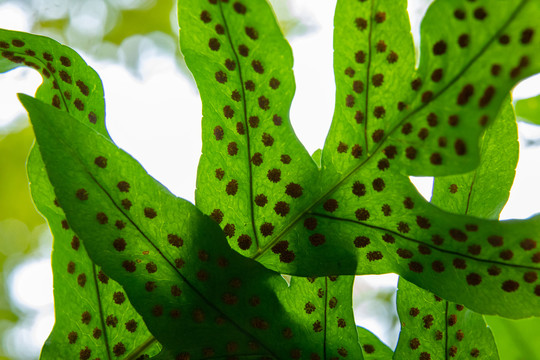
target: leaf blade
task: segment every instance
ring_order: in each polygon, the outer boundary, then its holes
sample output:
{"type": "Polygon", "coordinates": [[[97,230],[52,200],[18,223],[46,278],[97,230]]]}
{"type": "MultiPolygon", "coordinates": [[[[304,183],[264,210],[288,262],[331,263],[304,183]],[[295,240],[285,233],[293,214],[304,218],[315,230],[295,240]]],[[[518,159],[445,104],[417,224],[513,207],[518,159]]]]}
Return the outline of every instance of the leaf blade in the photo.
{"type": "MultiPolygon", "coordinates": [[[[322,354],[324,344],[314,340],[318,333],[301,321],[301,314],[296,307],[287,306],[292,300],[295,306],[305,306],[301,299],[307,296],[303,287],[288,287],[282,277],[233,251],[225,242],[224,235],[217,225],[186,201],[176,198],[161,185],[147,175],[142,167],[105,138],[83,124],[71,121],[69,116],[31,98],[21,95],[21,100],[29,111],[51,181],[61,204],[66,210],[68,219],[82,239],[90,255],[114,278],[122,284],[131,302],[145,320],[148,327],[164,347],[162,357],[172,353],[175,357],[220,356],[235,354],[266,356],[272,358],[299,357],[304,353],[322,354]],[[118,180],[129,182],[129,193],[117,190],[118,180]],[[77,198],[76,193],[82,187],[89,193],[86,200],[77,198]],[[127,223],[123,229],[114,229],[112,222],[118,219],[127,223]],[[47,116],[55,116],[58,126],[47,124],[47,116]],[[178,220],[175,214],[183,214],[178,220]]],[[[356,335],[354,327],[335,326],[342,331],[356,335]]]]}
{"type": "MultiPolygon", "coordinates": [[[[461,172],[478,162],[476,144],[483,128],[473,121],[461,126],[446,119],[448,111],[489,112],[490,119],[497,112],[502,99],[511,85],[530,72],[537,72],[537,64],[533,62],[521,64],[518,72],[496,79],[498,88],[495,95],[474,94],[474,101],[445,107],[446,103],[455,104],[457,100],[443,102],[444,97],[456,91],[458,82],[477,79],[486,56],[509,66],[520,57],[527,55],[536,40],[530,17],[539,10],[537,2],[524,2],[508,4],[514,12],[509,19],[501,9],[484,4],[470,4],[461,1],[435,3],[425,23],[437,26],[434,15],[441,11],[449,18],[453,16],[454,7],[466,6],[470,14],[475,12],[469,8],[481,6],[494,16],[488,19],[490,24],[478,38],[486,45],[479,50],[475,49],[456,72],[452,73],[449,82],[441,81],[439,85],[427,84],[430,90],[434,85],[441,96],[422,101],[423,94],[418,94],[409,109],[396,119],[388,119],[396,127],[368,159],[360,160],[338,178],[330,171],[321,175],[332,180],[327,183],[321,182],[324,189],[310,207],[304,209],[301,217],[292,219],[290,225],[278,234],[256,259],[270,268],[283,273],[298,275],[356,274],[396,272],[410,280],[451,300],[460,302],[479,311],[502,314],[513,317],[522,317],[536,313],[535,307],[510,309],[510,302],[526,301],[537,304],[540,288],[521,281],[525,273],[538,271],[536,249],[539,216],[523,221],[496,222],[449,214],[434,207],[421,197],[405,175],[414,173],[406,162],[414,159],[428,174],[440,174],[434,168],[442,163],[430,163],[429,154],[419,159],[406,150],[409,145],[420,141],[426,149],[442,148],[456,152],[441,168],[451,172],[461,172]],[[511,60],[500,47],[495,46],[493,31],[508,30],[519,45],[512,45],[516,55],[511,60]],[[422,128],[415,140],[405,139],[411,132],[399,132],[397,126],[404,118],[427,122],[426,133],[422,128]],[[282,261],[280,252],[268,252],[281,241],[288,244],[287,251],[294,254],[294,261],[289,263],[282,261]],[[434,135],[443,135],[448,127],[454,127],[456,132],[472,138],[475,145],[463,144],[461,139],[434,135]],[[453,284],[443,289],[443,279],[453,284]],[[437,275],[441,281],[434,282],[431,275],[437,275]],[[491,298],[487,307],[482,303],[491,298]],[[325,269],[320,268],[319,263],[325,263],[325,269]],[[435,118],[430,114],[436,107],[435,118]],[[481,246],[481,254],[476,251],[481,246]]],[[[445,28],[427,37],[426,45],[430,50],[419,70],[425,73],[433,64],[448,61],[447,52],[434,49],[433,39],[443,33],[452,40],[456,35],[445,28]]],[[[472,15],[474,24],[481,27],[483,23],[472,15]]]]}
{"type": "Polygon", "coordinates": [[[203,102],[203,148],[198,170],[196,198],[197,206],[216,220],[225,229],[232,247],[247,256],[255,256],[286,223],[285,215],[294,216],[311,199],[305,190],[312,181],[317,168],[293,132],[289,118],[289,110],[295,87],[292,69],[292,53],[266,1],[251,1],[247,6],[242,2],[227,3],[223,2],[210,3],[202,1],[179,1],[179,21],[181,28],[181,47],[187,63],[197,82],[203,102]]]}
{"type": "Polygon", "coordinates": [[[379,1],[365,2],[354,2],[338,1],[334,19],[334,69],[337,87],[335,113],[323,152],[323,162],[327,178],[341,177],[362,160],[367,158],[390,129],[392,124],[388,119],[396,118],[403,109],[397,104],[387,104],[387,98],[404,100],[411,97],[410,90],[398,85],[399,81],[412,78],[414,69],[414,50],[406,8],[406,1],[399,1],[384,3],[379,1]]]}
{"type": "MultiPolygon", "coordinates": [[[[91,262],[81,242],[72,229],[56,199],[51,185],[44,171],[44,165],[37,146],[33,146],[28,159],[27,170],[34,202],[41,214],[46,217],[54,237],[52,260],[56,321],[55,325],[41,352],[41,359],[74,358],[93,355],[104,358],[122,357],[151,336],[141,318],[125,298],[123,289],[91,262]],[[73,301],[74,294],[88,300],[84,302],[73,301]]],[[[109,137],[105,128],[103,91],[100,78],[76,52],[47,37],[0,29],[0,47],[2,51],[0,59],[0,72],[8,71],[19,66],[28,66],[38,71],[44,79],[36,94],[38,98],[74,115],[73,119],[87,124],[103,135],[109,137]]],[[[152,344],[145,350],[148,355],[154,355],[160,348],[159,344],[152,344]]]]}
{"type": "Polygon", "coordinates": [[[540,119],[538,117],[538,111],[540,107],[540,95],[531,98],[518,100],[515,105],[516,114],[519,116],[520,120],[522,120],[529,123],[538,125],[540,123],[540,119]]]}
{"type": "Polygon", "coordinates": [[[517,136],[517,126],[515,120],[515,115],[510,101],[507,101],[491,127],[485,133],[480,146],[480,166],[473,171],[462,175],[435,178],[434,185],[432,203],[452,213],[465,214],[488,219],[497,219],[508,198],[515,174],[519,153],[519,147],[517,136]],[[500,156],[503,152],[507,156],[500,156]]]}
{"type": "MultiPolygon", "coordinates": [[[[402,329],[396,353],[402,358],[425,349],[435,351],[429,354],[436,356],[456,356],[460,351],[463,355],[463,344],[470,356],[498,359],[499,357],[491,331],[486,326],[484,318],[460,305],[443,300],[436,296],[430,301],[431,293],[417,288],[404,280],[400,280],[398,295],[398,311],[402,320],[402,329]],[[410,319],[426,312],[430,314],[423,317],[425,329],[427,326],[426,317],[430,316],[429,321],[439,325],[436,336],[427,336],[421,322],[410,319]],[[466,334],[475,333],[474,341],[462,342],[466,334]],[[457,324],[460,329],[450,335],[449,331],[457,324]],[[440,318],[445,326],[441,329],[440,318]],[[417,299],[422,299],[419,304],[417,308],[417,299]]],[[[470,214],[479,217],[497,219],[508,197],[515,173],[518,148],[516,123],[510,99],[508,99],[492,125],[485,133],[480,143],[480,167],[466,174],[435,178],[432,202],[442,208],[455,213],[470,214]],[[501,152],[505,152],[511,155],[500,158],[501,152]]]]}
{"type": "MultiPolygon", "coordinates": [[[[533,43],[538,40],[534,35],[536,30],[531,17],[540,11],[538,3],[526,0],[517,2],[479,3],[475,4],[459,1],[448,2],[438,1],[430,6],[422,23],[421,30],[422,38],[420,66],[418,72],[418,93],[411,106],[411,112],[405,115],[409,124],[406,132],[403,127],[390,136],[390,142],[403,142],[409,146],[398,156],[409,175],[442,175],[470,171],[478,162],[478,151],[477,144],[485,126],[493,120],[509,90],[520,80],[539,71],[538,64],[532,58],[533,43]],[[428,134],[445,128],[447,146],[440,146],[438,137],[428,134]],[[447,26],[440,27],[440,18],[448,18],[447,26]],[[434,76],[435,72],[444,69],[441,76],[434,76]],[[509,52],[513,52],[513,58],[508,57],[509,52]],[[417,133],[418,127],[423,125],[422,129],[417,133]],[[434,130],[431,124],[438,124],[434,130]],[[472,122],[463,119],[473,118],[472,122]]],[[[399,122],[404,126],[408,123],[404,119],[399,122]]]]}
{"type": "Polygon", "coordinates": [[[417,357],[434,359],[451,357],[464,358],[470,357],[488,359],[499,359],[498,353],[491,331],[486,325],[483,317],[461,306],[441,299],[428,291],[423,290],[400,278],[398,286],[397,308],[402,326],[398,343],[394,356],[396,359],[417,357]]]}
{"type": "Polygon", "coordinates": [[[394,352],[385,344],[374,334],[368,330],[362,327],[358,326],[357,327],[359,342],[362,346],[363,355],[365,360],[388,360],[392,359],[394,352]]]}

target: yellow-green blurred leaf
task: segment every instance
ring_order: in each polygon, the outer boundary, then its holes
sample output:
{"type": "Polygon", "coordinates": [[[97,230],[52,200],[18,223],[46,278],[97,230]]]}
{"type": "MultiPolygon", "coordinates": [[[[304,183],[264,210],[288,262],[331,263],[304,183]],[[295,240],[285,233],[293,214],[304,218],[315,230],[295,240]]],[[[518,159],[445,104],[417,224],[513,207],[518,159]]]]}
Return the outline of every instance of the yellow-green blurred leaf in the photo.
{"type": "Polygon", "coordinates": [[[155,2],[151,7],[145,8],[139,8],[130,10],[122,11],[118,22],[114,28],[105,36],[104,40],[109,41],[115,44],[120,44],[125,39],[134,35],[144,35],[152,32],[159,31],[173,36],[177,36],[172,27],[170,22],[162,20],[169,18],[174,6],[174,1],[168,0],[161,0],[155,2]]]}
{"type": "Polygon", "coordinates": [[[15,218],[26,224],[30,230],[44,222],[43,218],[39,215],[35,209],[29,193],[25,164],[27,155],[34,138],[33,134],[30,128],[26,128],[20,132],[9,134],[0,141],[0,182],[0,216],[0,221],[11,218],[15,218]]]}
{"type": "Polygon", "coordinates": [[[540,359],[540,318],[533,318],[518,320],[512,320],[494,316],[485,316],[486,320],[488,324],[492,329],[501,359],[506,360],[525,360],[540,359]]]}

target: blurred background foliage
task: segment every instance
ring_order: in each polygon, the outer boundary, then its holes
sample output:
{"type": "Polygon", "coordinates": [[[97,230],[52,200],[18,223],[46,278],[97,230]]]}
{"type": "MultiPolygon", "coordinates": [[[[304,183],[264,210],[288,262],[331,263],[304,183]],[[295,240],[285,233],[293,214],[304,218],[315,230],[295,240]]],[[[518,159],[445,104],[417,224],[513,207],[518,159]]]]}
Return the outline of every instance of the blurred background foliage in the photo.
{"type": "MultiPolygon", "coordinates": [[[[27,155],[34,138],[26,118],[19,117],[0,126],[0,360],[18,360],[37,359],[39,350],[53,324],[52,283],[44,281],[41,289],[22,291],[23,283],[48,267],[52,240],[44,220],[35,210],[29,194],[25,165],[27,155]]],[[[136,77],[140,77],[140,61],[150,52],[157,52],[173,58],[179,72],[191,78],[179,51],[176,17],[176,0],[0,0],[0,28],[2,16],[10,12],[25,15],[20,18],[27,23],[17,29],[48,36],[72,47],[84,56],[124,66],[136,77]]],[[[357,277],[353,294],[357,323],[373,329],[371,325],[376,324],[378,335],[391,347],[395,346],[400,323],[395,309],[396,277],[357,277]]],[[[540,322],[537,318],[515,321],[488,316],[488,322],[494,331],[502,360],[527,360],[540,359],[540,322]]],[[[284,32],[289,39],[309,34],[317,25],[290,9],[291,0],[271,0],[284,32]]],[[[540,124],[540,96],[535,99],[519,102],[517,108],[520,115],[530,123],[540,124]]],[[[409,0],[424,10],[431,0],[409,0]]],[[[536,140],[529,140],[530,145],[536,145],[536,140]]],[[[0,88],[4,85],[0,73],[0,88]]]]}

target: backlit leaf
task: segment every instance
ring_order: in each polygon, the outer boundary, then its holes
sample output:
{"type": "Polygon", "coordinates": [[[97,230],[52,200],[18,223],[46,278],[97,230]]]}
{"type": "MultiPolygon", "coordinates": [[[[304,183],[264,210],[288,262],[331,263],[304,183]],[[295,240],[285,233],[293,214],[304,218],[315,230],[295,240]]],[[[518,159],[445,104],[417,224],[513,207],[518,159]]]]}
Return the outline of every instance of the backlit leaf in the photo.
{"type": "MultiPolygon", "coordinates": [[[[411,358],[419,354],[427,358],[427,354],[433,358],[452,357],[462,358],[471,357],[487,359],[499,359],[498,354],[491,331],[486,326],[483,316],[454,303],[444,300],[400,278],[397,305],[402,326],[395,358],[411,358]]],[[[501,112],[497,117],[492,127],[487,130],[480,142],[480,166],[467,174],[442,177],[436,177],[433,191],[432,203],[452,212],[487,218],[497,219],[508,197],[515,174],[518,156],[517,130],[511,102],[507,100],[501,112]],[[504,151],[508,156],[500,156],[504,151]]],[[[473,245],[468,250],[470,254],[478,253],[482,249],[473,245]]],[[[471,275],[470,280],[474,281],[475,277],[471,275]]],[[[490,276],[497,276],[494,272],[490,276]]]]}
{"type": "Polygon", "coordinates": [[[362,348],[363,355],[365,360],[391,360],[394,352],[375,335],[368,330],[362,327],[357,327],[359,342],[361,344],[362,348]]]}
{"type": "Polygon", "coordinates": [[[147,174],[141,166],[107,139],[86,125],[75,121],[69,115],[22,94],[20,99],[29,112],[46,167],[60,204],[66,211],[68,220],[82,240],[91,257],[113,278],[122,284],[133,305],[143,317],[150,330],[165,348],[162,358],[188,359],[202,357],[224,357],[230,355],[259,356],[276,359],[309,357],[321,359],[328,355],[350,354],[351,358],[360,358],[352,309],[351,291],[352,277],[311,279],[293,279],[290,288],[281,276],[242,256],[229,247],[220,228],[191,204],[174,196],[147,174]],[[120,221],[126,224],[121,229],[115,225],[120,221]],[[83,192],[88,196],[77,196],[83,192]]]}
{"type": "Polygon", "coordinates": [[[517,126],[515,120],[515,115],[510,101],[506,101],[494,124],[485,133],[480,143],[480,164],[474,171],[463,174],[443,177],[435,177],[433,196],[431,202],[441,208],[456,214],[465,214],[488,219],[498,219],[501,211],[508,199],[510,190],[515,176],[515,171],[519,155],[519,145],[517,139],[517,126]]]}
{"type": "Polygon", "coordinates": [[[532,318],[516,320],[505,319],[497,316],[487,316],[486,320],[493,332],[497,346],[501,359],[508,360],[524,360],[540,358],[540,334],[538,330],[540,329],[540,319],[536,318],[532,318]]]}
{"type": "Polygon", "coordinates": [[[517,317],[540,314],[540,285],[520,281],[526,272],[537,271],[540,255],[536,249],[540,218],[523,221],[496,222],[446,213],[425,201],[410,182],[408,175],[448,175],[473,170],[479,163],[479,142],[485,129],[498,112],[510,89],[520,80],[540,70],[540,61],[533,53],[538,42],[536,15],[540,15],[540,2],[533,0],[515,1],[434,1],[421,24],[421,56],[418,71],[414,67],[413,47],[403,1],[338,1],[335,17],[335,46],[336,108],[332,126],[322,154],[322,168],[319,172],[297,141],[286,120],[276,127],[272,115],[288,112],[292,82],[290,52],[264,1],[204,2],[180,2],[181,44],[187,63],[196,78],[203,97],[203,154],[198,173],[197,205],[221,225],[235,249],[277,271],[293,275],[359,274],[397,272],[407,279],[450,300],[457,301],[479,311],[517,317]],[[280,81],[278,100],[268,82],[274,77],[280,81]],[[284,152],[292,158],[290,164],[278,163],[284,152]],[[470,254],[470,246],[482,246],[482,253],[470,254]],[[257,115],[259,125],[253,129],[248,120],[257,115]],[[495,278],[488,274],[495,266],[502,274],[495,278]],[[234,61],[234,71],[226,68],[227,59],[234,61]],[[525,300],[529,307],[514,306],[525,300]],[[254,164],[251,156],[260,153],[254,164]],[[233,96],[235,89],[241,96],[233,96]]]}
{"type": "Polygon", "coordinates": [[[103,91],[101,81],[95,71],[86,64],[78,54],[71,49],[49,38],[25,33],[0,29],[0,73],[21,66],[27,66],[36,70],[42,75],[44,81],[37,91],[36,96],[46,102],[60,109],[68,111],[76,118],[92,125],[96,130],[105,135],[107,134],[105,127],[103,91]]]}
{"type": "Polygon", "coordinates": [[[80,360],[138,355],[117,354],[120,340],[125,348],[153,344],[153,338],[139,335],[149,330],[164,347],[156,359],[297,359],[374,358],[367,344],[381,349],[381,357],[388,358],[392,352],[366,331],[356,329],[351,308],[352,275],[394,272],[402,276],[398,306],[404,329],[395,358],[496,357],[493,340],[481,316],[451,303],[455,301],[479,312],[517,318],[540,314],[539,251],[540,216],[520,221],[496,221],[513,179],[517,151],[514,116],[507,100],[514,84],[540,70],[538,24],[540,0],[435,0],[422,21],[420,57],[417,69],[404,0],[338,0],[335,14],[334,65],[336,84],[335,115],[323,149],[310,157],[293,132],[288,114],[295,87],[292,53],[266,0],[180,0],[178,7],[182,50],[199,88],[203,104],[203,148],[197,176],[196,206],[176,197],[148,175],[140,165],[111,142],[104,127],[103,94],[98,76],[74,53],[47,38],[0,30],[0,72],[22,64],[35,68],[46,78],[35,99],[20,95],[31,117],[44,162],[35,147],[29,163],[36,201],[46,214],[57,239],[53,263],[56,284],[68,284],[57,292],[71,315],[59,320],[46,351],[66,351],[80,360]],[[95,343],[83,325],[71,331],[79,312],[84,325],[89,297],[78,288],[90,291],[98,303],[97,316],[107,327],[107,313],[121,302],[120,315],[135,319],[138,312],[150,330],[141,327],[131,336],[106,331],[108,346],[95,343]],[[409,180],[410,175],[438,176],[433,203],[426,202],[409,180]],[[90,256],[111,278],[106,288],[99,284],[100,269],[70,243],[79,237],[90,256]],[[68,343],[78,333],[74,347],[60,348],[69,328],[68,343]],[[67,295],[76,289],[83,300],[73,305],[67,295]],[[63,212],[54,206],[54,195],[42,169],[46,171],[63,212]],[[290,285],[278,273],[288,274],[290,285]],[[491,124],[498,113],[502,122],[491,124]],[[86,280],[91,272],[94,288],[86,280]]]}
{"type": "MultiPolygon", "coordinates": [[[[28,163],[28,171],[32,185],[32,195],[38,209],[47,219],[54,237],[52,258],[56,320],[55,325],[41,352],[41,359],[89,359],[99,358],[104,359],[123,358],[151,337],[141,317],[131,306],[123,288],[108,276],[90,260],[82,242],[70,227],[65,215],[60,207],[44,170],[44,166],[38,151],[32,151],[28,163]]],[[[159,349],[158,344],[152,343],[141,354],[155,355],[159,349]]]]}
{"type": "Polygon", "coordinates": [[[540,124],[540,95],[534,97],[526,99],[518,100],[515,105],[516,113],[520,120],[534,124],[540,124]]]}
{"type": "MultiPolygon", "coordinates": [[[[38,209],[48,222],[54,237],[52,258],[56,322],[53,330],[42,350],[41,359],[73,358],[78,359],[100,358],[104,359],[123,358],[148,340],[151,336],[140,316],[130,304],[121,286],[109,277],[90,260],[80,239],[73,231],[55,196],[37,146],[32,147],[27,166],[33,200],[38,209]]],[[[104,105],[102,85],[98,75],[72,50],[48,38],[0,29],[0,45],[2,57],[0,61],[0,71],[6,71],[17,66],[28,66],[40,72],[44,81],[37,92],[36,97],[73,115],[72,121],[84,122],[107,137],[104,121],[104,105]]],[[[159,344],[153,341],[145,345],[140,354],[154,355],[159,349],[159,344]]],[[[77,196],[84,197],[88,195],[81,191],[77,196]]]]}
{"type": "Polygon", "coordinates": [[[247,256],[256,256],[270,241],[278,230],[287,226],[291,217],[296,217],[301,210],[310,204],[312,194],[305,192],[315,180],[317,167],[294,134],[289,119],[289,109],[295,86],[292,70],[292,54],[266,1],[255,0],[247,6],[240,2],[179,1],[180,42],[185,59],[197,82],[203,102],[203,148],[198,170],[196,205],[221,225],[228,237],[231,246],[247,256]]]}
{"type": "Polygon", "coordinates": [[[400,337],[395,353],[394,359],[448,359],[452,358],[461,359],[499,359],[496,346],[493,337],[482,316],[457,304],[446,301],[425,290],[421,289],[401,278],[398,284],[397,307],[401,325],[400,337]]]}

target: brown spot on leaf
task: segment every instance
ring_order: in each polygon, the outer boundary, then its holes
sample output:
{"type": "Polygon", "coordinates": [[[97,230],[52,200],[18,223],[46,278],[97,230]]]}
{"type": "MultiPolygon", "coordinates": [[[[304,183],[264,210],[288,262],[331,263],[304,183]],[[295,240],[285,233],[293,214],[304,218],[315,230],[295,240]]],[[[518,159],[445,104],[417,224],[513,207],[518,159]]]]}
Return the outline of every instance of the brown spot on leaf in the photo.
{"type": "Polygon", "coordinates": [[[310,243],[314,246],[319,246],[325,243],[326,240],[324,235],[319,233],[315,233],[317,234],[310,235],[309,239],[310,243]]]}
{"type": "MultiPolygon", "coordinates": [[[[479,274],[475,273],[471,273],[466,276],[466,280],[468,284],[472,286],[476,286],[480,284],[482,280],[482,278],[479,274]]],[[[454,324],[450,324],[451,327],[454,324]]],[[[455,316],[454,314],[453,316],[455,316]]]]}
{"type": "Polygon", "coordinates": [[[268,202],[268,201],[267,197],[263,194],[258,194],[260,195],[256,195],[254,200],[255,204],[261,207],[264,207],[268,202]]]}
{"type": "Polygon", "coordinates": [[[528,238],[521,241],[520,245],[523,250],[528,251],[529,251],[536,248],[537,246],[537,242],[529,238],[528,238]]]}
{"type": "Polygon", "coordinates": [[[443,75],[443,70],[442,68],[438,68],[434,70],[431,75],[431,80],[434,82],[438,82],[442,79],[443,75]]]}
{"type": "Polygon", "coordinates": [[[250,236],[245,234],[239,236],[238,240],[237,240],[239,248],[243,250],[247,250],[251,247],[252,243],[252,240],[250,236]]]}
{"type": "Polygon", "coordinates": [[[214,38],[211,38],[209,41],[208,46],[209,44],[210,49],[214,51],[218,51],[219,50],[221,45],[218,39],[214,38]]]}
{"type": "Polygon", "coordinates": [[[236,143],[237,142],[230,142],[227,147],[228,154],[231,156],[233,156],[237,155],[238,151],[238,147],[236,143]]]}
{"type": "Polygon", "coordinates": [[[96,157],[94,161],[95,165],[96,165],[101,168],[105,168],[107,165],[107,159],[105,157],[101,156],[97,157],[96,157]]]}
{"type": "Polygon", "coordinates": [[[146,218],[152,219],[156,217],[157,215],[156,211],[152,208],[146,207],[144,210],[144,214],[146,218]]]}
{"type": "Polygon", "coordinates": [[[233,179],[226,184],[226,193],[231,196],[233,196],[237,193],[239,185],[237,180],[233,179]]]}
{"type": "Polygon", "coordinates": [[[363,248],[370,244],[370,240],[368,237],[364,236],[359,236],[355,238],[354,243],[355,247],[359,248],[363,248]]]}
{"type": "Polygon", "coordinates": [[[417,154],[417,150],[413,147],[411,146],[405,149],[406,157],[411,160],[415,159],[417,154]]]}
{"type": "Polygon", "coordinates": [[[281,179],[281,170],[274,168],[275,169],[270,169],[267,174],[267,177],[271,182],[276,183],[280,181],[281,179]]]}
{"type": "Polygon", "coordinates": [[[370,214],[369,211],[364,208],[363,208],[355,210],[355,214],[356,218],[360,221],[364,221],[369,219],[370,218],[370,214]]]}
{"type": "Polygon", "coordinates": [[[445,41],[443,40],[441,40],[439,41],[433,45],[433,54],[437,56],[439,55],[443,55],[446,51],[447,49],[447,45],[445,41]]]}
{"type": "Polygon", "coordinates": [[[534,33],[534,29],[530,28],[524,29],[521,35],[520,42],[523,44],[529,44],[531,41],[533,37],[534,33]]]}
{"type": "Polygon", "coordinates": [[[519,288],[519,283],[513,280],[506,280],[508,281],[504,281],[502,285],[502,289],[507,292],[514,292],[518,290],[519,288]]]}

